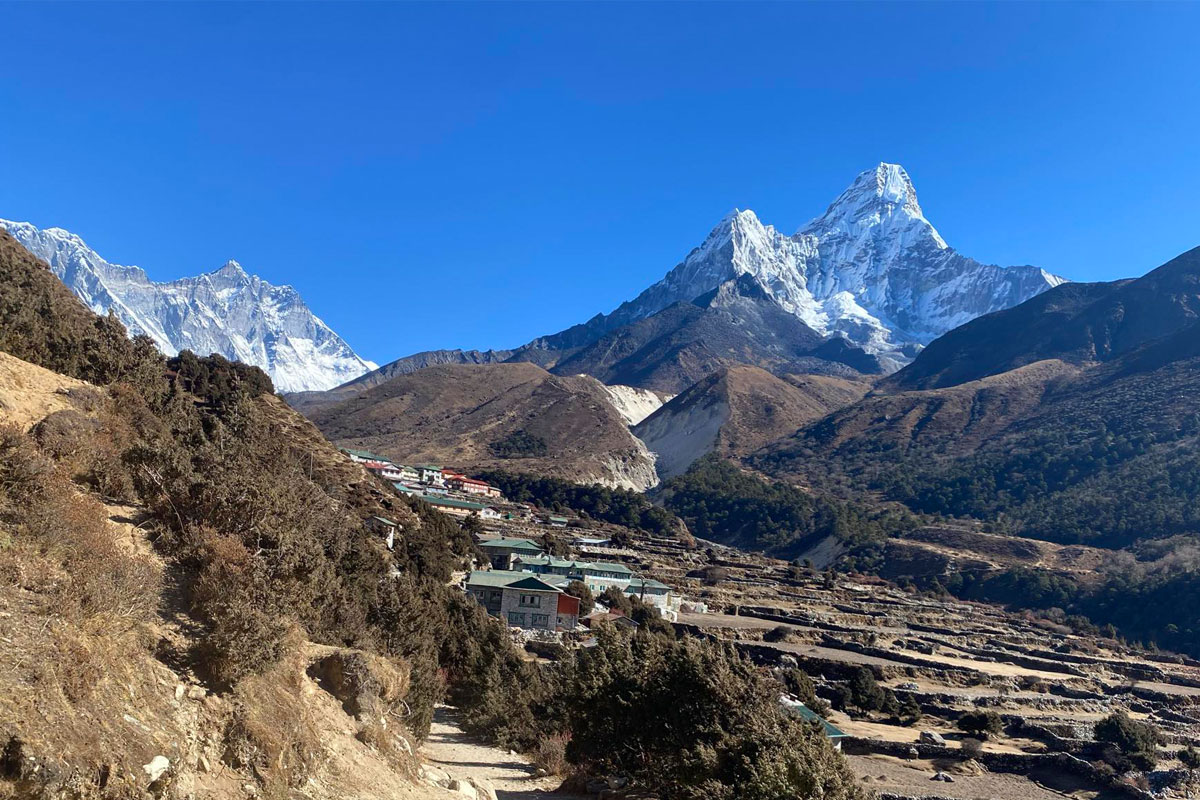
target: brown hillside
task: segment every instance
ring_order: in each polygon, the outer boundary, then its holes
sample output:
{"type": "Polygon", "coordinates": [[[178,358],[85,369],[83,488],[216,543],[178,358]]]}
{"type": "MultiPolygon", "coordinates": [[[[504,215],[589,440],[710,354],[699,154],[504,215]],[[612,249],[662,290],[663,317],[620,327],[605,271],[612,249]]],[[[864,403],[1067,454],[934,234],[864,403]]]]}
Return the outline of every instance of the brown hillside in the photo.
{"type": "Polygon", "coordinates": [[[529,362],[508,364],[435,366],[400,376],[342,402],[310,411],[313,421],[331,439],[341,445],[368,449],[402,462],[447,464],[461,469],[496,468],[639,489],[654,484],[653,463],[642,445],[633,437],[598,382],[586,376],[558,377],[529,362]],[[498,456],[496,448],[509,437],[522,432],[542,444],[498,456]]]}
{"type": "Polygon", "coordinates": [[[758,367],[738,366],[723,369],[698,382],[634,428],[634,433],[658,456],[657,467],[663,480],[682,472],[696,459],[714,450],[723,456],[742,457],[773,440],[792,433],[802,426],[862,397],[871,386],[866,381],[815,375],[792,375],[780,378],[758,367]]]}
{"type": "Polygon", "coordinates": [[[763,453],[782,455],[819,437],[822,449],[833,452],[847,442],[904,450],[912,445],[940,452],[969,453],[982,442],[1036,411],[1050,393],[1080,373],[1079,368],[1057,361],[1043,361],[994,376],[944,389],[869,396],[834,413],[792,438],[784,439],[767,447],[763,453]]]}

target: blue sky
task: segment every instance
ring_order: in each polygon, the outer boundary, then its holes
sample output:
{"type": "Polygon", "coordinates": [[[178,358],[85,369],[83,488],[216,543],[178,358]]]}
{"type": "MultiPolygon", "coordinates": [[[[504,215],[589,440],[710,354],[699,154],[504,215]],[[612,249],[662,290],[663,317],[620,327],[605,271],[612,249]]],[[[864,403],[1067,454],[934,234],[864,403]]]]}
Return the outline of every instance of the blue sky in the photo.
{"type": "Polygon", "coordinates": [[[730,207],[753,208],[763,220],[790,232],[818,213],[861,171],[883,160],[903,163],[912,176],[926,214],[952,246],[980,260],[1004,264],[1033,263],[1080,281],[1140,274],[1200,242],[1197,190],[1200,185],[1199,4],[711,4],[696,4],[265,4],[5,4],[5,47],[0,53],[0,216],[71,228],[109,260],[142,265],[158,280],[215,269],[231,257],[272,282],[294,284],[316,312],[365,356],[381,362],[424,348],[514,346],[610,309],[656,280],[688,252],[730,207]]]}

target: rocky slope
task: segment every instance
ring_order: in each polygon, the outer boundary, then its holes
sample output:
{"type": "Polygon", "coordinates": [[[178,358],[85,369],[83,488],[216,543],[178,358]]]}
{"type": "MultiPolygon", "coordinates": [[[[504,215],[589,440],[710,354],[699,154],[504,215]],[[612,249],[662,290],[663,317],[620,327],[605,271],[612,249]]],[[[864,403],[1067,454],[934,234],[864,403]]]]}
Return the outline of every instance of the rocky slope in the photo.
{"type": "Polygon", "coordinates": [[[0,220],[2,226],[33,254],[47,262],[53,271],[91,310],[99,314],[114,313],[132,334],[146,334],[168,356],[186,348],[200,355],[215,353],[265,369],[281,392],[330,389],[377,367],[358,356],[343,339],[312,313],[292,286],[275,286],[247,272],[234,260],[213,272],[166,282],[151,281],[142,268],[112,264],[88,247],[81,238],[60,228],[39,229],[29,223],[0,220]]]}
{"type": "Polygon", "coordinates": [[[603,385],[604,389],[608,395],[614,408],[629,425],[636,425],[659,409],[663,404],[671,399],[672,395],[665,395],[649,390],[635,387],[618,385],[603,385]]]}
{"type": "Polygon", "coordinates": [[[556,374],[588,373],[607,383],[641,386],[675,394],[723,367],[749,363],[779,372],[796,371],[848,375],[861,371],[877,374],[893,370],[899,364],[870,355],[839,338],[840,347],[821,337],[797,317],[781,309],[751,277],[743,276],[727,281],[694,301],[676,303],[657,313],[610,332],[589,345],[575,350],[554,350],[555,339],[542,342],[549,347],[518,351],[512,359],[523,360],[532,354],[549,362],[543,365],[556,374]]]}
{"type": "Polygon", "coordinates": [[[588,376],[555,376],[530,363],[481,365],[440,365],[397,377],[343,401],[309,410],[310,417],[329,438],[342,446],[366,448],[405,463],[439,463],[462,469],[492,468],[551,475],[586,483],[597,482],[612,486],[642,490],[657,483],[652,457],[633,435],[602,384],[588,376]],[[530,437],[523,444],[509,438],[515,436],[530,437]]]}
{"type": "Polygon", "coordinates": [[[865,381],[818,375],[791,375],[781,378],[756,367],[737,366],[723,369],[698,382],[634,427],[634,432],[656,456],[656,464],[660,478],[664,480],[685,471],[693,461],[711,452],[730,457],[746,456],[768,442],[790,434],[803,425],[861,398],[871,386],[865,381]]]}
{"type": "Polygon", "coordinates": [[[1134,281],[1061,286],[1012,309],[976,320],[936,340],[908,367],[880,383],[872,394],[807,426],[754,456],[756,466],[814,484],[847,483],[853,490],[876,490],[919,511],[982,519],[1040,539],[1118,547],[1198,529],[1194,511],[1200,467],[1197,444],[1200,403],[1189,387],[1200,378],[1200,252],[1197,248],[1134,281]]]}
{"type": "Polygon", "coordinates": [[[1055,358],[1078,364],[1112,361],[1153,343],[1161,347],[1172,343],[1171,336],[1181,337],[1159,356],[1185,355],[1192,337],[1187,333],[1200,319],[1200,248],[1193,249],[1137,279],[1103,283],[1064,285],[1025,304],[971,322],[937,340],[920,358],[888,383],[897,388],[932,388],[957,384],[1047,358],[1055,358]]]}

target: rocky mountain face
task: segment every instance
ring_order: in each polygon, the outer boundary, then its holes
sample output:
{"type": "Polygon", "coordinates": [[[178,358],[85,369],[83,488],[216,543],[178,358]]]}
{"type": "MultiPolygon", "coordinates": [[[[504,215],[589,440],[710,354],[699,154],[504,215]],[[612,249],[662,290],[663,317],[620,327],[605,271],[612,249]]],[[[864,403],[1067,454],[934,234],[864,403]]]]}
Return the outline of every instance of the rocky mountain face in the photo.
{"type": "Polygon", "coordinates": [[[886,354],[906,363],[920,346],[975,317],[1013,306],[1064,281],[1032,265],[1006,268],[979,263],[952,250],[924,216],[910,178],[900,165],[883,163],[863,173],[820,215],[791,236],[761,222],[752,210],[735,210],[718,223],[703,242],[661,280],[612,312],[531,345],[544,347],[581,346],[613,330],[648,317],[677,302],[694,300],[731,280],[748,275],[776,304],[823,337],[839,334],[873,354],[886,354]]]}
{"type": "Polygon", "coordinates": [[[60,228],[39,229],[29,223],[0,220],[2,226],[30,252],[47,262],[54,273],[96,314],[114,313],[132,334],[147,334],[167,356],[186,348],[200,355],[215,353],[265,369],[280,392],[330,389],[377,368],[375,364],[359,357],[344,340],[313,314],[291,286],[275,286],[247,272],[234,260],[213,272],[166,282],[151,281],[141,268],[109,263],[87,245],[81,238],[60,228]]]}
{"type": "Polygon", "coordinates": [[[658,473],[662,481],[684,472],[697,459],[713,451],[724,457],[740,458],[748,455],[767,443],[792,433],[802,426],[860,398],[871,388],[866,380],[808,374],[777,376],[757,367],[741,365],[722,369],[697,382],[635,426],[632,431],[655,454],[658,473]]]}
{"type": "Polygon", "coordinates": [[[921,352],[912,364],[878,384],[870,395],[806,426],[754,456],[753,463],[765,471],[814,484],[839,484],[901,502],[917,511],[978,519],[1003,525],[1006,531],[1053,541],[1125,547],[1147,539],[1194,533],[1200,523],[1195,511],[1200,475],[1200,401],[1193,389],[1200,376],[1200,248],[1196,248],[1136,280],[1060,286],[1007,311],[984,317],[947,333],[921,352]]]}
{"type": "Polygon", "coordinates": [[[1020,306],[971,322],[939,339],[911,365],[889,381],[897,388],[932,388],[952,385],[1002,372],[1043,359],[1056,358],[1075,364],[1113,361],[1154,343],[1168,349],[1160,354],[1167,359],[1187,351],[1188,333],[1200,319],[1200,247],[1187,252],[1138,279],[1103,283],[1064,285],[1020,306]]]}
{"type": "Polygon", "coordinates": [[[463,470],[496,469],[560,477],[582,483],[596,483],[641,491],[657,483],[653,457],[630,431],[626,417],[616,409],[607,387],[589,376],[556,376],[529,362],[505,364],[445,364],[402,375],[338,402],[306,408],[305,412],[327,437],[343,446],[367,449],[403,463],[447,464],[463,470]]]}
{"type": "Polygon", "coordinates": [[[629,425],[636,425],[659,409],[663,404],[671,399],[672,395],[664,394],[641,388],[619,385],[603,385],[613,407],[629,425]]]}
{"type": "MultiPolygon", "coordinates": [[[[556,359],[545,367],[557,374],[589,373],[604,382],[646,387],[675,394],[726,366],[751,364],[779,372],[804,372],[851,375],[857,372],[877,374],[893,371],[899,364],[870,354],[838,337],[828,341],[794,315],[781,308],[752,277],[744,275],[729,280],[689,302],[677,302],[654,314],[615,329],[584,347],[557,351],[556,359]]],[[[531,352],[524,349],[513,356],[513,360],[524,360],[531,352]]],[[[546,356],[550,351],[539,347],[532,352],[546,356]]]]}

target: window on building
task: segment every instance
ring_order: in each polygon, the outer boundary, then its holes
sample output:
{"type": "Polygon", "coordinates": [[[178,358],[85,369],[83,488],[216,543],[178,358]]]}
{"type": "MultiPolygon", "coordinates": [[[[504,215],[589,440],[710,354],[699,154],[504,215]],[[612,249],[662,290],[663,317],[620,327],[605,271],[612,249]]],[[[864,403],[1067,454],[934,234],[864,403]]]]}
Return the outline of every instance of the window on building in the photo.
{"type": "Polygon", "coordinates": [[[525,621],[526,617],[525,613],[517,612],[508,612],[508,621],[510,625],[521,627],[525,626],[525,621]]]}
{"type": "Polygon", "coordinates": [[[541,598],[539,595],[529,594],[521,594],[519,600],[519,605],[526,607],[541,607],[541,598]]]}
{"type": "Polygon", "coordinates": [[[532,615],[532,624],[536,627],[549,627],[549,614],[536,614],[536,613],[532,615]]]}

